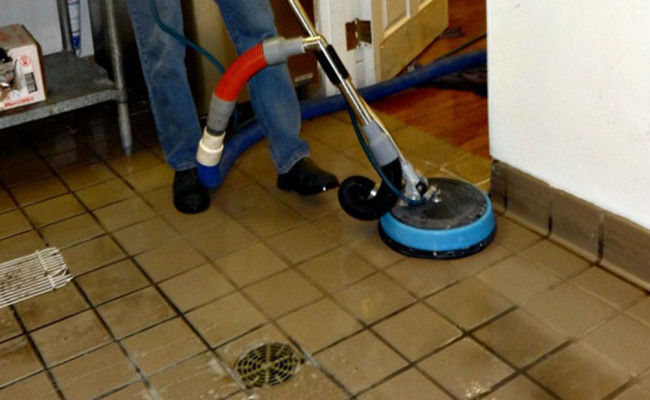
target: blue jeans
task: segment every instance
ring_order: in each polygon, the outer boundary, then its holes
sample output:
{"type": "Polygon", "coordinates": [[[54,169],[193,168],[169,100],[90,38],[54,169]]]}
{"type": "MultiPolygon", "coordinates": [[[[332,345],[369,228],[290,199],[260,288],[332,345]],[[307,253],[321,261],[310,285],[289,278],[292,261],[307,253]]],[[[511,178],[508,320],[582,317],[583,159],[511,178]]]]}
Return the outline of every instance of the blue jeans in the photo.
{"type": "MultiPolygon", "coordinates": [[[[186,47],[164,32],[157,26],[150,9],[149,0],[126,0],[127,8],[131,18],[159,140],[168,163],[177,171],[188,169],[196,166],[195,156],[201,133],[184,62],[186,47]]],[[[286,63],[263,69],[249,81],[252,106],[269,144],[269,148],[277,173],[285,173],[299,160],[310,155],[308,145],[299,137],[301,124],[298,100],[286,63]]],[[[263,40],[277,35],[273,13],[268,0],[215,0],[219,7],[229,34],[239,55],[263,40]]],[[[182,12],[179,0],[156,0],[160,17],[168,26],[182,33],[182,12]]]]}

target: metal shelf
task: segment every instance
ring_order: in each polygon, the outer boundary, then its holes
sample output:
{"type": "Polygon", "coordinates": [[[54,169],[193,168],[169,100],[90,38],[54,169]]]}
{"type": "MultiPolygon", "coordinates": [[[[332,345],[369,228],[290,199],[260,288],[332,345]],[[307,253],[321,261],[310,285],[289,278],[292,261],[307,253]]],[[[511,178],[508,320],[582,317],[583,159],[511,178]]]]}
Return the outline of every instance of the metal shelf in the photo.
{"type": "Polygon", "coordinates": [[[117,105],[120,134],[125,153],[130,154],[132,146],[131,131],[123,69],[122,54],[117,37],[116,20],[113,0],[104,0],[104,11],[111,62],[114,79],[109,79],[107,71],[91,61],[79,58],[72,52],[66,1],[58,0],[60,20],[64,46],[64,51],[43,57],[45,83],[47,91],[47,97],[45,101],[6,111],[0,112],[0,129],[2,129],[108,101],[115,101],[117,105]]]}
{"type": "Polygon", "coordinates": [[[2,112],[0,116],[0,129],[6,128],[96,104],[108,101],[115,100],[119,93],[114,84],[108,77],[106,71],[100,67],[76,56],[68,52],[62,52],[43,57],[47,91],[47,97],[45,101],[2,112]]]}

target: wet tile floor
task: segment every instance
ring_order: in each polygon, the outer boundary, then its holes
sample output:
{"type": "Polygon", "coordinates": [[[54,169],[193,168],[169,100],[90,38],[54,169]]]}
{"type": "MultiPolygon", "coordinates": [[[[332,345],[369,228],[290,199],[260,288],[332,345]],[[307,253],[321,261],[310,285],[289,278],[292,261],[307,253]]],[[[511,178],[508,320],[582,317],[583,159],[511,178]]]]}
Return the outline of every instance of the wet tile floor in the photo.
{"type": "MultiPolygon", "coordinates": [[[[60,247],[75,279],[62,289],[0,309],[0,399],[232,399],[404,400],[421,399],[524,399],[611,400],[650,399],[650,301],[648,294],[500,215],[497,239],[484,253],[455,261],[433,261],[405,258],[383,246],[374,224],[352,220],[339,207],[335,192],[304,198],[276,190],[273,168],[264,143],[257,144],[238,160],[223,186],[214,192],[211,209],[195,217],[175,212],[171,200],[172,171],[165,165],[148,112],[133,115],[136,149],[130,158],[122,154],[112,109],[100,107],[0,132],[0,262],[49,246],[60,247]],[[269,341],[288,343],[300,352],[304,361],[297,375],[285,384],[261,390],[243,390],[232,374],[237,357],[252,346],[269,341]]],[[[489,189],[489,162],[382,114],[406,156],[428,176],[456,176],[489,189]]],[[[306,122],[304,132],[318,163],[344,177],[354,174],[372,175],[343,113],[306,122]]]]}

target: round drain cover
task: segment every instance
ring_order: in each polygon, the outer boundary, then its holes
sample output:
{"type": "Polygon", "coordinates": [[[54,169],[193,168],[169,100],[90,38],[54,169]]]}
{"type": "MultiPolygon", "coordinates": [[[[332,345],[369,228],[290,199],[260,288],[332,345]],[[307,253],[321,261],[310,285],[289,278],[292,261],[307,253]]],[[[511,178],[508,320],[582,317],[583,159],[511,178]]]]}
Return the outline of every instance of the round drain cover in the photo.
{"type": "Polygon", "coordinates": [[[243,383],[250,387],[275,386],[283,383],[291,379],[297,371],[300,365],[300,360],[293,348],[285,344],[279,343],[266,343],[257,346],[251,349],[238,359],[235,365],[235,370],[239,375],[243,383]]]}

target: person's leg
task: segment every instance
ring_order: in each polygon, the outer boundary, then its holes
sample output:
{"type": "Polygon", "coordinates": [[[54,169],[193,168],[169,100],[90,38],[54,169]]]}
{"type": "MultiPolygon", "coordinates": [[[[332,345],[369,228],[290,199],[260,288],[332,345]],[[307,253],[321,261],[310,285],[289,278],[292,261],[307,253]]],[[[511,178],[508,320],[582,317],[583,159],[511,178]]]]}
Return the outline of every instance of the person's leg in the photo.
{"type": "MultiPolygon", "coordinates": [[[[127,0],[126,2],[133,26],[143,72],[149,96],[149,100],[156,125],[159,139],[168,163],[176,170],[185,170],[196,166],[195,154],[201,134],[198,118],[188,81],[184,62],[185,54],[185,46],[166,33],[157,25],[151,12],[149,0],[127,0]]],[[[156,0],[157,7],[162,20],[173,29],[182,32],[182,16],[179,0],[156,0]]]]}
{"type": "MultiPolygon", "coordinates": [[[[156,23],[150,7],[149,0],[127,0],[126,4],[133,26],[141,64],[148,92],[150,104],[160,142],[168,164],[176,171],[174,182],[174,203],[179,211],[187,213],[201,212],[209,206],[209,193],[201,184],[196,173],[196,151],[201,135],[200,127],[185,68],[185,46],[163,31],[156,23]]],[[[156,0],[158,12],[163,22],[178,32],[182,32],[182,12],[179,0],[156,0]]]]}
{"type": "MultiPolygon", "coordinates": [[[[300,114],[297,96],[286,64],[273,66],[268,67],[258,73],[250,80],[248,85],[251,96],[251,104],[258,119],[269,141],[269,149],[278,173],[285,173],[300,159],[309,156],[309,147],[299,136],[301,127],[300,114]]],[[[266,39],[277,36],[274,17],[268,0],[216,0],[231,38],[239,55],[266,39]]]]}
{"type": "MultiPolygon", "coordinates": [[[[336,177],[320,169],[311,162],[309,148],[306,142],[300,138],[301,120],[298,100],[287,65],[281,64],[268,67],[256,74],[248,83],[251,96],[251,104],[269,142],[269,149],[279,176],[278,187],[285,190],[294,190],[302,194],[314,194],[338,186],[336,177]]],[[[239,55],[266,39],[276,36],[275,20],[269,0],[216,0],[230,36],[239,55]]]]}

